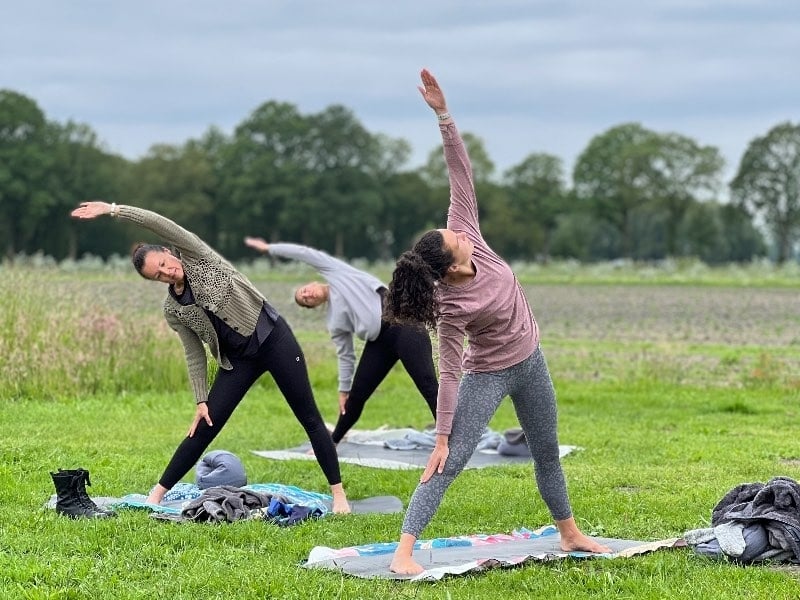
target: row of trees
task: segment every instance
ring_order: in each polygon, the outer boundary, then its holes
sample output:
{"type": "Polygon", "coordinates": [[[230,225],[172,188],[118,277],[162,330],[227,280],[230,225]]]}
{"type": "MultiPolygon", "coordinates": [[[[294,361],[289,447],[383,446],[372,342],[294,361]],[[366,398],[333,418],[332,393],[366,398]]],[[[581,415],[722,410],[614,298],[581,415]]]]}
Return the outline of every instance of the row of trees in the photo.
{"type": "MultiPolygon", "coordinates": [[[[253,256],[240,242],[245,234],[309,244],[347,258],[390,259],[406,249],[421,230],[443,226],[448,199],[446,168],[439,148],[432,150],[427,164],[417,169],[406,168],[412,150],[407,141],[368,132],[347,108],[335,104],[318,113],[303,115],[292,104],[266,101],[227,135],[212,126],[203,136],[180,145],[154,145],[143,159],[132,161],[107,152],[89,125],[49,121],[33,99],[9,90],[0,90],[0,227],[8,260],[21,253],[43,252],[58,259],[126,252],[130,244],[142,238],[142,231],[104,221],[78,224],[66,217],[79,200],[100,197],[156,210],[195,232],[232,259],[253,256]]],[[[560,158],[536,152],[498,176],[479,137],[463,134],[472,159],[484,234],[495,249],[509,259],[525,260],[570,257],[588,261],[618,258],[657,259],[669,256],[696,256],[710,263],[745,261],[768,252],[761,224],[780,263],[791,256],[800,223],[800,124],[781,123],[751,142],[729,187],[731,202],[721,203],[723,160],[718,150],[676,133],[657,133],[634,123],[621,124],[594,137],[576,161],[569,185],[560,158]]]]}

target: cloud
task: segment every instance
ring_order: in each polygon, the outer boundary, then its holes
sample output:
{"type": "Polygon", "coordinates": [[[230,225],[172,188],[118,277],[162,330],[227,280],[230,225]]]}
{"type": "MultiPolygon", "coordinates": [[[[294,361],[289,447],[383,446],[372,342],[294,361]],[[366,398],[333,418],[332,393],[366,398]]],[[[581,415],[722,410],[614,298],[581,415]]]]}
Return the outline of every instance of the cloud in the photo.
{"type": "Polygon", "coordinates": [[[33,97],[51,119],[87,122],[113,150],[135,159],[156,143],[182,143],[216,125],[229,132],[265,100],[291,102],[303,112],[317,112],[332,104],[346,105],[370,130],[410,140],[417,164],[439,143],[437,130],[416,90],[419,68],[428,67],[439,77],[461,127],[483,137],[493,161],[503,170],[533,152],[551,152],[570,164],[594,136],[619,123],[635,121],[660,131],[674,131],[719,147],[731,165],[738,161],[748,141],[782,120],[798,120],[800,85],[793,66],[800,53],[800,3],[777,0],[671,0],[590,2],[575,0],[444,0],[434,3],[410,0],[400,3],[251,0],[223,3],[206,1],[131,2],[32,0],[6,10],[0,19],[0,80],[3,86],[33,97]]]}

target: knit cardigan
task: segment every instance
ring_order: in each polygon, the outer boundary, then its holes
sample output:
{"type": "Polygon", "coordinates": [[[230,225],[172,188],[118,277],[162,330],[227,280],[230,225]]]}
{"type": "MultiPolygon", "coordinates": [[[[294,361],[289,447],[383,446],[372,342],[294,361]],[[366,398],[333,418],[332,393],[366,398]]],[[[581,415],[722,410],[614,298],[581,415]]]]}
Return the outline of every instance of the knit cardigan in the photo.
{"type": "Polygon", "coordinates": [[[264,297],[251,282],[225,259],[197,236],[168,219],[151,211],[121,204],[116,213],[117,218],[135,223],[159,236],[178,250],[186,279],[195,298],[195,304],[183,306],[168,293],[163,306],[164,316],[169,325],[178,335],[184,348],[190,384],[197,404],[208,400],[207,356],[203,343],[208,344],[210,352],[221,368],[228,370],[233,369],[231,363],[221,350],[217,333],[205,311],[212,312],[234,330],[245,336],[253,334],[265,301],[264,297]]]}

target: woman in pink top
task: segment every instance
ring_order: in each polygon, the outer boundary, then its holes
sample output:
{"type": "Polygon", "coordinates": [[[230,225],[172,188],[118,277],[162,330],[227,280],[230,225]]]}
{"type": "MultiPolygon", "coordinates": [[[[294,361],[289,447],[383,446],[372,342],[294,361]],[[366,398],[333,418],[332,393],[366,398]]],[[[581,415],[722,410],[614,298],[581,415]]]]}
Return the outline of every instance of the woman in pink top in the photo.
{"type": "Polygon", "coordinates": [[[413,558],[414,544],[435,513],[448,486],[461,471],[473,453],[486,426],[505,396],[510,396],[531,451],[538,488],[558,528],[561,548],[566,551],[610,552],[609,548],[584,535],[578,528],[572,514],[559,455],[555,393],[545,359],[539,347],[539,331],[524,293],[508,264],[487,245],[480,232],[471,165],[464,144],[447,109],[444,95],[432,73],[422,70],[420,91],[427,104],[436,112],[450,178],[451,197],[446,228],[428,231],[397,263],[389,289],[385,312],[389,321],[422,323],[438,330],[440,383],[437,405],[436,444],[406,512],[401,537],[390,567],[394,573],[417,574],[424,570],[413,558]]]}

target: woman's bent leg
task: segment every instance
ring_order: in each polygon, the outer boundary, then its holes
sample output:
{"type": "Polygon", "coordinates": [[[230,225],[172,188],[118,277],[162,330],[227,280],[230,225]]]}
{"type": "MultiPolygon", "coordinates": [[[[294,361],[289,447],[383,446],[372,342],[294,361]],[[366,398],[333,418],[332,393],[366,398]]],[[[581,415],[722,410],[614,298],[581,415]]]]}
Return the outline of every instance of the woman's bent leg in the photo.
{"type": "Polygon", "coordinates": [[[148,498],[148,502],[159,503],[166,492],[170,489],[194,467],[203,453],[224,426],[247,391],[263,371],[255,361],[236,361],[232,370],[220,369],[209,392],[207,404],[210,418],[213,425],[209,426],[204,420],[200,421],[191,437],[187,436],[179,445],[161,477],[158,485],[148,498]]]}
{"type": "Polygon", "coordinates": [[[352,385],[346,405],[344,414],[340,414],[332,436],[334,443],[338,443],[360,418],[365,404],[389,372],[398,359],[393,352],[383,341],[383,332],[376,340],[365,344],[354,375],[352,385]]]}
{"type": "Polygon", "coordinates": [[[412,559],[413,545],[438,509],[445,492],[454,479],[464,468],[474,452],[489,421],[507,392],[507,383],[503,377],[492,374],[464,374],[459,388],[458,401],[448,442],[449,454],[442,473],[435,472],[427,482],[418,485],[408,506],[401,531],[401,541],[396,550],[390,568],[393,572],[409,574],[421,572],[421,567],[412,559]]]}

